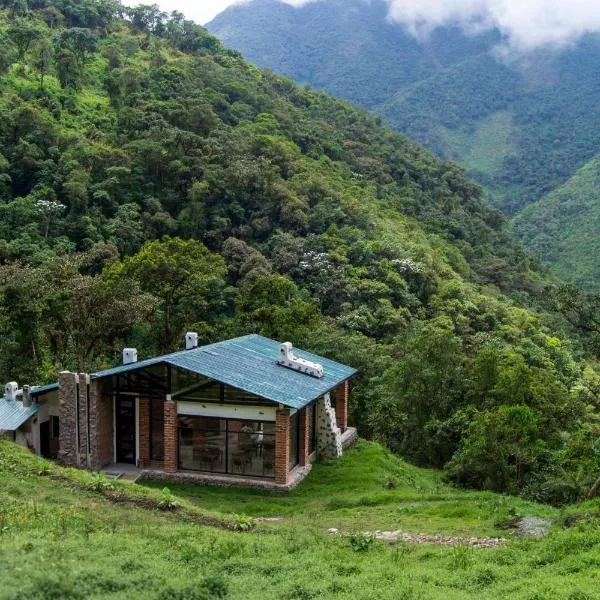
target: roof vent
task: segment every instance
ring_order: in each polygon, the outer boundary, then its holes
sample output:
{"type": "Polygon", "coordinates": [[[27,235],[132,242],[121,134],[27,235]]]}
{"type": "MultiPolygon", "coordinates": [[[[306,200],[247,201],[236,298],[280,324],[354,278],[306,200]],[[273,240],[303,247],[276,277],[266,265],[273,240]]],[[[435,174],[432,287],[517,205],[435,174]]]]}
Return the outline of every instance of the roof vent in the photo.
{"type": "Polygon", "coordinates": [[[185,336],[185,348],[189,350],[190,349],[196,348],[198,345],[198,334],[195,332],[187,332],[185,336]]]}
{"type": "Polygon", "coordinates": [[[124,348],[123,351],[123,365],[125,365],[137,362],[137,349],[135,348],[124,348]]]}
{"type": "Polygon", "coordinates": [[[17,382],[12,381],[14,382],[10,382],[5,385],[5,398],[8,400],[16,400],[18,392],[19,392],[17,382]]]}
{"type": "Polygon", "coordinates": [[[278,364],[286,367],[318,378],[323,378],[324,372],[322,365],[297,357],[293,354],[293,345],[289,342],[281,343],[280,350],[280,358],[277,362],[278,364]]]}

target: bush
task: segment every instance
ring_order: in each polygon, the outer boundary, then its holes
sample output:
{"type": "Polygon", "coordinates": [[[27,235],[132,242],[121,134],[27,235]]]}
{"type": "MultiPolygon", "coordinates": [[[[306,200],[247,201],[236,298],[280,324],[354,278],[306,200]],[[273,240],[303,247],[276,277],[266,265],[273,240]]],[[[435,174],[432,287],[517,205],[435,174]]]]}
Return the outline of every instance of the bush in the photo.
{"type": "Polygon", "coordinates": [[[352,535],[349,539],[350,545],[355,552],[365,552],[369,550],[373,545],[376,539],[370,534],[359,533],[359,534],[352,535]]]}

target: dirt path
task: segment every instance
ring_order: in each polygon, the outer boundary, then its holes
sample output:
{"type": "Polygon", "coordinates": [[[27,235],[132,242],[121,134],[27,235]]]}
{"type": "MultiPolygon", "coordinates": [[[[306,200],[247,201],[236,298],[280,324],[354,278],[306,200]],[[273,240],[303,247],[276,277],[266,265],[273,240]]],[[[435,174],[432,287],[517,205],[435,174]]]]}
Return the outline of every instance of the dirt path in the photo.
{"type": "MultiPolygon", "coordinates": [[[[473,537],[447,536],[435,534],[411,534],[398,530],[396,531],[386,531],[364,532],[361,534],[363,535],[391,543],[401,541],[408,543],[445,545],[452,546],[461,545],[479,548],[485,548],[496,547],[505,543],[507,539],[499,537],[473,537]]],[[[327,531],[332,535],[350,535],[348,534],[340,533],[338,529],[332,528],[327,531]]]]}

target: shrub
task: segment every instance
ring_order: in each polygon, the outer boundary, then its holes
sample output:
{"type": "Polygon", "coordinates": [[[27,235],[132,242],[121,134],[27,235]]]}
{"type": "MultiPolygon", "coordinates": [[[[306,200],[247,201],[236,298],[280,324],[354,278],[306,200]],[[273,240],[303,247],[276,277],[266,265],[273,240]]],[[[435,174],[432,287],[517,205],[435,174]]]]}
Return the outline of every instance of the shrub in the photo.
{"type": "Polygon", "coordinates": [[[91,476],[91,480],[87,487],[89,490],[97,492],[103,492],[116,489],[113,483],[103,472],[94,472],[91,476]]]}
{"type": "Polygon", "coordinates": [[[349,539],[350,545],[355,552],[366,552],[373,546],[375,539],[372,535],[361,533],[352,535],[349,539]]]}
{"type": "Polygon", "coordinates": [[[169,489],[168,487],[164,487],[161,491],[161,498],[158,503],[159,508],[162,510],[173,510],[179,507],[179,504],[174,495],[169,489]]]}

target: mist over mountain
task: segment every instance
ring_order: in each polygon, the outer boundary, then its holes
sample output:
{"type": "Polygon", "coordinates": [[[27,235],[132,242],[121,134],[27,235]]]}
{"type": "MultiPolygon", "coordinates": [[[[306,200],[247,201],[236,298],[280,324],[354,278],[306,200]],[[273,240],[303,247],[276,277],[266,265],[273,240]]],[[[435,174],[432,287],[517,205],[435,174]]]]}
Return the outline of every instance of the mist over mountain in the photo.
{"type": "MultiPolygon", "coordinates": [[[[462,13],[451,3],[418,3],[353,0],[319,0],[295,7],[277,0],[253,0],[229,7],[207,26],[209,30],[257,64],[335,94],[382,116],[393,127],[425,145],[439,156],[459,162],[484,186],[489,201],[512,218],[562,185],[597,155],[600,124],[600,77],[600,37],[596,30],[595,8],[588,14],[576,4],[572,6],[573,15],[553,28],[551,24],[563,14],[563,2],[557,2],[553,18],[548,8],[538,20],[529,19],[530,43],[526,43],[527,27],[519,25],[513,2],[467,2],[462,13]]],[[[519,232],[529,232],[522,239],[571,281],[593,287],[591,272],[572,271],[557,250],[536,242],[538,217],[530,228],[526,220],[536,212],[530,209],[519,220],[519,232]]],[[[573,216],[580,208],[558,213],[555,227],[574,233],[573,216]]],[[[529,4],[523,18],[532,14],[529,4]]]]}

